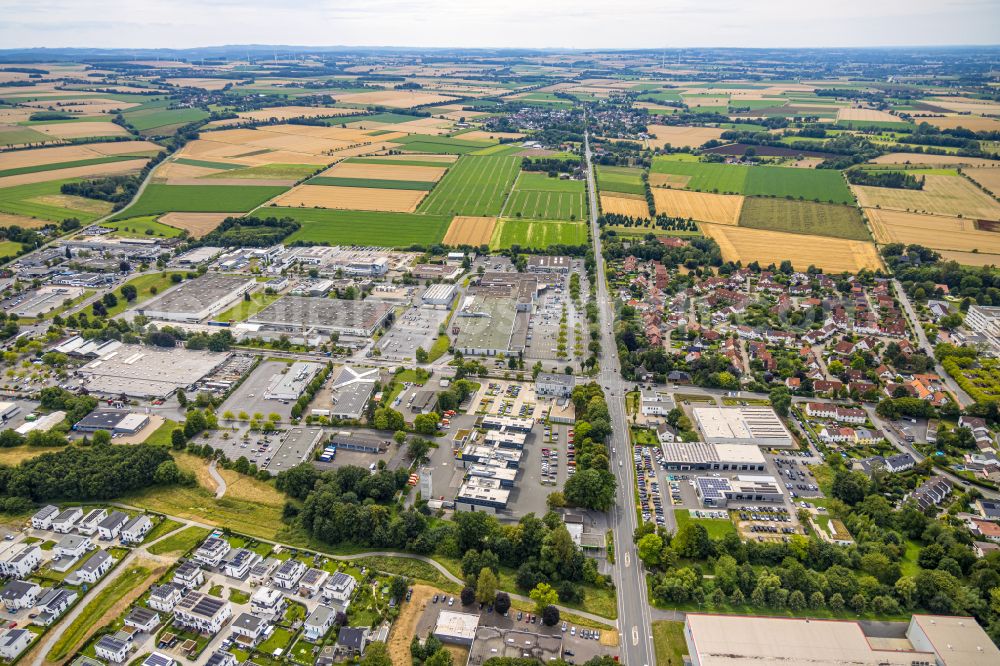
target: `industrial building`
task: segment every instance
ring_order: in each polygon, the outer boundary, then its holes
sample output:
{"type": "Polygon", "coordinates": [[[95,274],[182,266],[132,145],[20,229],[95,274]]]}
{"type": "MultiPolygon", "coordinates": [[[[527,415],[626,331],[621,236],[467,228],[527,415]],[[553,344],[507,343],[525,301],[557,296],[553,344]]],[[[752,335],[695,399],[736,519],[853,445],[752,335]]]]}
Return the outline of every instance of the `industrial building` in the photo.
{"type": "Polygon", "coordinates": [[[432,285],[425,290],[421,297],[421,302],[425,305],[441,307],[450,307],[456,296],[457,292],[457,287],[452,284],[441,283],[432,285]]]}
{"type": "MultiPolygon", "coordinates": [[[[500,467],[489,465],[473,465],[466,470],[466,478],[477,477],[495,479],[499,481],[501,488],[513,488],[517,473],[517,470],[504,467],[500,467]]],[[[431,495],[431,492],[424,497],[431,495]]]]}
{"type": "Polygon", "coordinates": [[[8,310],[10,314],[14,314],[22,318],[36,318],[48,313],[62,306],[66,300],[71,300],[83,295],[84,289],[80,287],[44,287],[33,291],[29,291],[22,295],[17,297],[12,305],[8,310]]]}
{"type": "Polygon", "coordinates": [[[475,635],[479,620],[479,614],[456,612],[443,609],[439,614],[432,634],[443,643],[466,645],[471,645],[475,639],[475,635]]]}
{"type": "Polygon", "coordinates": [[[393,304],[370,298],[363,300],[321,299],[288,295],[282,297],[249,319],[247,323],[275,332],[288,333],[329,335],[333,334],[369,337],[386,321],[393,309],[393,304]]]}
{"type": "Polygon", "coordinates": [[[685,620],[684,634],[692,666],[742,666],[746,664],[809,664],[813,666],[913,666],[917,665],[958,666],[988,666],[1000,663],[1000,652],[974,618],[964,617],[913,615],[905,631],[866,633],[867,626],[855,621],[702,614],[688,613],[685,620]]]}
{"type": "Polygon", "coordinates": [[[522,451],[515,449],[510,449],[471,442],[463,447],[460,453],[456,455],[457,462],[462,466],[467,468],[477,465],[497,466],[502,468],[515,469],[519,467],[522,457],[522,451]]]}
{"type": "Polygon", "coordinates": [[[123,395],[139,398],[167,398],[179,388],[187,389],[211,374],[231,357],[230,353],[190,350],[178,347],[169,349],[159,347],[116,343],[99,357],[77,370],[78,375],[83,378],[83,384],[89,392],[117,396],[123,395]]]}
{"type": "Polygon", "coordinates": [[[172,262],[180,266],[194,266],[211,261],[222,253],[224,248],[208,246],[203,246],[188,251],[176,257],[172,262]]]}
{"type": "Polygon", "coordinates": [[[455,497],[455,505],[456,511],[484,511],[490,513],[495,513],[506,509],[510,496],[511,490],[503,487],[500,479],[480,476],[471,476],[464,481],[455,497]]]}
{"type": "Polygon", "coordinates": [[[536,394],[540,396],[547,396],[565,398],[570,397],[576,384],[575,378],[572,374],[544,373],[539,373],[535,380],[535,386],[536,394]]]}
{"type": "Polygon", "coordinates": [[[379,370],[376,368],[359,371],[345,364],[334,377],[331,384],[332,391],[331,395],[332,405],[329,413],[336,418],[351,420],[360,418],[365,411],[368,401],[371,397],[376,383],[379,378],[379,370]]]}
{"type": "Polygon", "coordinates": [[[526,433],[530,432],[534,425],[534,420],[530,418],[495,416],[487,415],[482,418],[481,427],[488,430],[507,430],[526,433]]]}
{"type": "Polygon", "coordinates": [[[774,410],[769,407],[698,407],[693,410],[694,419],[703,436],[704,441],[711,443],[756,445],[761,447],[781,449],[793,448],[795,444],[791,434],[774,410]]]}
{"type": "Polygon", "coordinates": [[[777,503],[784,501],[784,496],[780,487],[773,476],[764,476],[740,475],[732,479],[721,477],[696,477],[695,482],[696,492],[703,505],[707,507],[724,508],[735,502],[762,503],[760,502],[777,503]]]}
{"type": "Polygon", "coordinates": [[[700,442],[671,442],[661,445],[665,469],[672,471],[711,471],[758,472],[766,470],[766,461],[759,448],[745,445],[715,444],[700,442]]]}
{"type": "Polygon", "coordinates": [[[454,347],[466,355],[492,356],[522,353],[526,345],[530,302],[527,310],[518,309],[516,301],[512,297],[492,296],[479,294],[466,297],[451,322],[451,334],[455,336],[454,347]]]}
{"type": "Polygon", "coordinates": [[[96,409],[75,424],[73,429],[80,432],[89,433],[103,430],[113,434],[134,434],[142,430],[149,421],[149,416],[145,414],[133,413],[126,410],[116,410],[96,409]]]}
{"type": "Polygon", "coordinates": [[[510,449],[523,450],[526,440],[527,434],[523,432],[512,431],[508,430],[489,430],[484,435],[484,441],[487,445],[500,447],[510,449]]]}
{"type": "Polygon", "coordinates": [[[297,361],[283,371],[275,374],[264,393],[264,399],[290,401],[297,400],[303,393],[308,385],[321,370],[323,366],[319,363],[297,361]]]}
{"type": "Polygon", "coordinates": [[[258,283],[253,278],[215,274],[184,282],[166,292],[160,296],[136,308],[137,312],[152,319],[196,323],[201,321],[237,302],[258,283]]]}
{"type": "Polygon", "coordinates": [[[534,255],[528,258],[527,267],[528,273],[551,273],[568,274],[572,267],[572,259],[567,256],[558,256],[534,255]]]}
{"type": "Polygon", "coordinates": [[[328,443],[342,449],[377,454],[384,453],[388,448],[389,440],[375,436],[374,433],[363,431],[349,432],[351,431],[343,431],[332,433],[328,443]]]}

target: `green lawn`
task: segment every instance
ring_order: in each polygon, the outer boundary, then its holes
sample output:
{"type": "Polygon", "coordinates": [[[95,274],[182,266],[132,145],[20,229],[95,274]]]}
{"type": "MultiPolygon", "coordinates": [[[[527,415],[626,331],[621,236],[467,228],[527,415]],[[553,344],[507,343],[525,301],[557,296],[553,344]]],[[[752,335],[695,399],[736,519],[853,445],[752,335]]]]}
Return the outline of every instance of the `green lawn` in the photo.
{"type": "Polygon", "coordinates": [[[798,169],[789,167],[732,165],[715,163],[678,162],[657,157],[652,161],[651,172],[669,174],[689,178],[684,186],[690,190],[758,196],[788,197],[812,201],[851,204],[854,199],[839,170],[798,169]]]}
{"type": "Polygon", "coordinates": [[[494,216],[499,214],[519,171],[520,159],[512,156],[463,156],[452,166],[430,194],[423,200],[418,209],[419,213],[479,216],[494,216]]]}
{"type": "Polygon", "coordinates": [[[0,189],[0,212],[15,214],[56,222],[75,217],[86,224],[110,212],[113,206],[108,202],[61,194],[61,185],[79,181],[68,179],[21,185],[0,189]]]}
{"type": "Polygon", "coordinates": [[[744,202],[740,215],[739,226],[785,232],[859,240],[870,240],[870,235],[859,210],[852,206],[772,198],[748,197],[744,202]]]}
{"type": "Polygon", "coordinates": [[[411,245],[429,245],[441,242],[451,222],[451,215],[428,215],[405,213],[295,208],[268,208],[267,213],[279,217],[290,217],[302,223],[301,229],[285,239],[285,243],[293,243],[298,240],[335,245],[371,245],[389,247],[407,247],[411,245]]]}
{"type": "Polygon", "coordinates": [[[235,588],[229,588],[229,600],[236,604],[245,604],[249,602],[251,594],[235,588]]]}
{"type": "Polygon", "coordinates": [[[262,310],[280,298],[278,294],[267,294],[261,291],[250,294],[250,301],[241,300],[234,306],[216,316],[214,320],[223,322],[234,321],[244,321],[254,314],[262,310]]]}
{"type": "Polygon", "coordinates": [[[114,236],[132,238],[140,238],[153,237],[172,238],[180,235],[181,230],[156,221],[155,216],[144,216],[104,223],[100,226],[116,229],[114,236]]]}
{"type": "Polygon", "coordinates": [[[69,626],[61,629],[61,634],[47,655],[47,660],[55,662],[61,661],[70,654],[72,650],[94,624],[123,597],[142,582],[151,574],[151,570],[143,567],[136,567],[124,572],[116,578],[96,596],[92,598],[69,626]]]}
{"type": "Polygon", "coordinates": [[[267,655],[273,654],[275,650],[279,649],[283,652],[291,642],[293,636],[292,632],[287,629],[277,627],[265,642],[260,644],[257,649],[261,652],[267,655]]]}
{"type": "Polygon", "coordinates": [[[169,536],[148,548],[149,552],[154,555],[162,555],[168,553],[176,553],[181,554],[185,553],[196,545],[201,543],[210,533],[208,529],[194,526],[190,526],[169,536]]]}
{"type": "Polygon", "coordinates": [[[499,221],[490,243],[491,249],[507,249],[516,244],[525,249],[532,248],[543,249],[555,244],[574,245],[584,245],[587,241],[587,225],[583,222],[546,221],[515,219],[504,219],[499,221]]]}
{"type": "Polygon", "coordinates": [[[678,529],[688,523],[694,523],[699,524],[705,527],[709,536],[716,539],[720,539],[731,533],[736,533],[736,528],[732,521],[727,519],[719,519],[693,518],[688,511],[682,509],[674,512],[678,529]]]}
{"type": "Polygon", "coordinates": [[[137,216],[153,215],[170,212],[246,212],[289,189],[281,186],[223,185],[181,185],[149,184],[138,200],[118,214],[114,219],[119,220],[137,216]]]}
{"type": "Polygon", "coordinates": [[[145,443],[163,446],[167,446],[171,445],[171,436],[172,430],[178,426],[178,423],[169,419],[165,419],[163,423],[147,438],[145,443]]]}
{"type": "Polygon", "coordinates": [[[23,247],[23,244],[17,242],[4,240],[5,241],[0,241],[0,258],[6,258],[13,257],[20,253],[23,247]]]}
{"type": "Polygon", "coordinates": [[[182,523],[169,518],[165,518],[155,525],[146,536],[145,542],[149,543],[176,530],[182,526],[182,523]]]}
{"type": "Polygon", "coordinates": [[[683,658],[688,652],[684,635],[684,623],[671,621],[653,621],[652,626],[653,639],[657,666],[682,666],[684,662],[683,658]]]}
{"type": "Polygon", "coordinates": [[[168,273],[157,273],[144,275],[131,279],[125,284],[134,286],[137,291],[136,299],[129,304],[121,294],[121,287],[115,293],[118,298],[118,302],[115,306],[107,308],[108,316],[111,317],[124,311],[128,308],[139,304],[175,285],[171,278],[172,275],[186,275],[186,273],[177,271],[168,273]]]}

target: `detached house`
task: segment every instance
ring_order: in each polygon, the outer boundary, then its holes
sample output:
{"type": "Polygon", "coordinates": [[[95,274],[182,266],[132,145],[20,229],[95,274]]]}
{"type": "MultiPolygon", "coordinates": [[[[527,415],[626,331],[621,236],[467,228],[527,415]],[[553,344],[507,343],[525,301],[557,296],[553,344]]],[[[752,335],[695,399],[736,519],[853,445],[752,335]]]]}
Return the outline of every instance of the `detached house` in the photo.
{"type": "Polygon", "coordinates": [[[30,608],[34,606],[41,592],[41,587],[33,582],[21,581],[10,581],[0,589],[0,598],[7,610],[13,612],[25,608],[30,608]]]}
{"type": "Polygon", "coordinates": [[[329,607],[322,605],[318,605],[306,619],[304,625],[304,633],[307,639],[313,641],[317,641],[323,638],[332,627],[336,621],[337,611],[329,607]]]}
{"type": "Polygon", "coordinates": [[[166,613],[171,613],[176,605],[182,599],[181,587],[175,584],[165,584],[156,587],[151,590],[148,600],[148,605],[154,609],[166,613]]]}
{"type": "Polygon", "coordinates": [[[53,518],[51,522],[51,529],[58,533],[65,534],[70,532],[83,515],[82,510],[77,507],[73,507],[63,511],[53,518]]]}
{"type": "Polygon", "coordinates": [[[90,511],[81,519],[77,525],[77,531],[82,534],[89,536],[93,536],[96,531],[98,526],[108,515],[106,510],[102,508],[100,509],[94,509],[90,511]]]}
{"type": "Polygon", "coordinates": [[[111,569],[115,561],[105,550],[98,550],[80,566],[75,573],[76,577],[81,581],[92,584],[96,583],[99,580],[111,569]]]}
{"type": "Polygon", "coordinates": [[[0,575],[10,578],[24,578],[32,572],[41,562],[41,550],[37,544],[26,544],[3,555],[0,559],[0,575]]]}
{"type": "Polygon", "coordinates": [[[30,644],[35,634],[25,629],[6,629],[0,636],[0,656],[9,661],[16,659],[30,644]]]}
{"type": "Polygon", "coordinates": [[[179,566],[175,571],[173,581],[187,589],[198,588],[204,581],[204,576],[200,567],[195,563],[191,561],[186,561],[179,566]]]}
{"type": "Polygon", "coordinates": [[[238,548],[230,551],[223,560],[222,567],[227,576],[238,579],[243,579],[248,575],[252,567],[262,559],[260,555],[250,550],[242,548],[238,548]]]}
{"type": "Polygon", "coordinates": [[[357,585],[357,581],[350,575],[339,571],[333,574],[328,581],[323,589],[323,598],[338,610],[345,613],[349,606],[352,596],[357,585]]]}
{"type": "Polygon", "coordinates": [[[122,528],[129,520],[127,515],[119,511],[114,511],[109,515],[98,525],[97,530],[101,539],[106,540],[111,540],[118,537],[122,528]]]}
{"type": "Polygon", "coordinates": [[[31,519],[31,524],[34,529],[45,530],[51,529],[53,520],[59,513],[59,508],[53,505],[47,505],[34,514],[31,519]]]}
{"type": "Polygon", "coordinates": [[[129,641],[119,638],[117,633],[116,635],[106,635],[102,636],[95,646],[95,651],[98,657],[107,661],[114,663],[121,663],[125,661],[131,646],[129,641]]]}
{"type": "Polygon", "coordinates": [[[78,593],[72,589],[64,588],[57,589],[53,588],[46,591],[38,601],[35,609],[37,616],[32,619],[33,623],[40,626],[49,626],[63,615],[78,597],[78,593]]]}
{"type": "Polygon", "coordinates": [[[226,540],[216,537],[209,537],[194,553],[194,559],[206,566],[211,567],[218,567],[231,549],[230,545],[226,540]]]}
{"type": "Polygon", "coordinates": [[[251,611],[256,615],[264,618],[271,619],[280,616],[285,607],[285,599],[283,594],[278,590],[268,587],[259,587],[250,599],[251,611]]]}
{"type": "Polygon", "coordinates": [[[174,621],[183,626],[207,635],[215,635],[232,615],[232,606],[228,601],[222,600],[197,591],[191,590],[174,609],[174,621]]]}
{"type": "Polygon", "coordinates": [[[299,581],[306,571],[306,567],[303,563],[293,559],[289,559],[282,563],[272,575],[272,580],[273,584],[283,589],[288,590],[297,589],[299,581]]]}
{"type": "Polygon", "coordinates": [[[139,515],[126,523],[121,529],[120,538],[123,543],[130,543],[135,544],[141,542],[152,528],[152,522],[147,515],[139,515]]]}

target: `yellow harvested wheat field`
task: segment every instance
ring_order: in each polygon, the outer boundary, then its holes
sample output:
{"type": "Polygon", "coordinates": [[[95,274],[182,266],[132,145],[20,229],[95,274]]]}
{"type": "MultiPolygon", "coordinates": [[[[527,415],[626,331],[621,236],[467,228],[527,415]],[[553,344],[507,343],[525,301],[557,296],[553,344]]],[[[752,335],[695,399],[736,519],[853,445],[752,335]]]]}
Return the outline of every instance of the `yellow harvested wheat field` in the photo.
{"type": "Polygon", "coordinates": [[[447,102],[453,101],[455,97],[434,93],[390,90],[357,93],[335,94],[334,98],[339,103],[344,103],[368,105],[381,105],[399,108],[411,108],[417,106],[447,102]]]}
{"type": "Polygon", "coordinates": [[[325,107],[293,106],[286,107],[277,107],[238,112],[238,116],[243,119],[254,120],[269,120],[273,118],[280,120],[285,120],[296,118],[335,117],[355,115],[363,111],[356,109],[344,109],[325,107]]]}
{"type": "Polygon", "coordinates": [[[740,214],[744,199],[742,195],[726,195],[660,188],[652,188],[657,214],[664,214],[671,217],[688,218],[700,221],[734,225],[738,224],[740,214]]]}
{"type": "Polygon", "coordinates": [[[766,266],[772,263],[777,265],[788,258],[797,270],[804,270],[813,265],[829,273],[846,272],[855,273],[864,268],[875,270],[883,267],[874,243],[861,241],[827,238],[726,225],[705,224],[701,226],[703,232],[719,245],[724,261],[741,261],[746,264],[755,260],[766,266]]]}
{"type": "Polygon", "coordinates": [[[8,227],[14,225],[27,229],[40,228],[48,224],[53,224],[50,221],[18,215],[5,213],[0,213],[0,227],[8,227]]]}
{"type": "Polygon", "coordinates": [[[687,185],[692,176],[676,174],[648,173],[648,182],[653,187],[663,187],[683,189],[687,185]]]}
{"type": "Polygon", "coordinates": [[[646,140],[649,147],[660,148],[667,144],[677,147],[698,147],[710,140],[720,138],[722,133],[720,129],[704,127],[688,127],[678,126],[648,125],[648,133],[656,137],[646,140]]]}
{"type": "Polygon", "coordinates": [[[1000,168],[966,168],[963,173],[989,191],[995,196],[1000,196],[1000,168]]]}
{"type": "Polygon", "coordinates": [[[837,116],[837,120],[852,121],[889,122],[904,122],[899,117],[884,111],[874,109],[860,108],[840,108],[837,116]]]}
{"type": "Polygon", "coordinates": [[[897,242],[908,244],[914,243],[938,250],[970,251],[977,249],[983,252],[1000,254],[1000,233],[978,229],[975,221],[971,219],[945,216],[926,215],[892,210],[866,209],[865,212],[869,219],[876,241],[883,244],[897,242]]]}
{"type": "Polygon", "coordinates": [[[122,175],[137,172],[143,168],[148,161],[146,157],[137,159],[67,168],[63,169],[27,173],[4,177],[0,177],[0,188],[72,178],[90,178],[99,176],[122,175]]]}
{"type": "Polygon", "coordinates": [[[916,190],[862,186],[852,186],[861,206],[867,208],[883,208],[942,215],[959,216],[977,219],[1000,220],[1000,204],[961,176],[933,175],[926,175],[923,190],[916,190]]]}
{"type": "Polygon", "coordinates": [[[649,211],[647,203],[644,197],[640,199],[602,194],[600,197],[602,212],[630,216],[634,218],[649,218],[649,211]]]}
{"type": "Polygon", "coordinates": [[[177,228],[188,231],[193,238],[200,238],[213,230],[226,218],[232,216],[239,216],[243,214],[238,212],[230,213],[194,213],[170,212],[158,218],[158,222],[177,228]]]}
{"type": "Polygon", "coordinates": [[[964,157],[955,155],[938,155],[914,153],[891,153],[874,158],[871,162],[877,164],[916,164],[938,166],[954,166],[959,165],[991,167],[1000,167],[1000,161],[981,158],[964,157]]]}
{"type": "Polygon", "coordinates": [[[475,130],[459,134],[456,138],[464,140],[481,141],[488,141],[492,140],[497,141],[501,139],[510,139],[515,140],[523,138],[525,134],[516,132],[503,132],[499,131],[495,132],[479,130],[475,130]]]}
{"type": "Polygon", "coordinates": [[[273,202],[280,206],[300,207],[298,206],[338,209],[401,212],[413,212],[427,192],[425,191],[307,185],[301,185],[277,197],[273,202]]]}
{"type": "Polygon", "coordinates": [[[987,131],[1000,131],[1000,120],[993,118],[979,116],[961,115],[953,115],[955,116],[923,117],[917,117],[916,122],[925,122],[941,129],[954,129],[960,127],[976,132],[987,131]]]}
{"type": "Polygon", "coordinates": [[[80,122],[57,123],[44,125],[35,125],[30,128],[55,138],[66,139],[105,136],[125,136],[129,134],[126,129],[114,123],[97,121],[91,122],[84,121],[80,122]]]}
{"type": "Polygon", "coordinates": [[[65,146],[6,152],[0,153],[0,170],[4,170],[84,160],[105,156],[149,152],[155,153],[163,148],[147,141],[122,141],[65,146]]]}
{"type": "Polygon", "coordinates": [[[157,166],[154,173],[154,181],[161,182],[174,183],[181,180],[186,180],[195,179],[219,173],[223,173],[225,170],[179,163],[171,160],[172,161],[166,161],[157,166]]]}
{"type": "Polygon", "coordinates": [[[326,177],[351,178],[408,181],[418,181],[432,183],[440,179],[446,171],[446,167],[431,167],[402,165],[371,164],[348,162],[341,162],[321,174],[326,177]]]}
{"type": "Polygon", "coordinates": [[[946,250],[940,250],[939,252],[944,260],[952,260],[964,265],[975,266],[1000,266],[1000,255],[981,253],[965,252],[946,250]]]}
{"type": "Polygon", "coordinates": [[[491,217],[456,216],[452,221],[443,240],[444,244],[453,246],[464,245],[478,246],[490,243],[498,218],[491,217]]]}

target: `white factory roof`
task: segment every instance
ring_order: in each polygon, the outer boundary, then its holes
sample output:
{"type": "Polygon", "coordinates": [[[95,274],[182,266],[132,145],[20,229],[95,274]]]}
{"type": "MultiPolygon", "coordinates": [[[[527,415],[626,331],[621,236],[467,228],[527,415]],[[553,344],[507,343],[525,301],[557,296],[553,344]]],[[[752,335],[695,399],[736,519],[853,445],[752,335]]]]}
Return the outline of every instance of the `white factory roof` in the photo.
{"type": "Polygon", "coordinates": [[[470,642],[474,639],[479,620],[478,614],[466,613],[442,610],[439,614],[434,633],[446,635],[452,637],[466,639],[470,642]]]}

